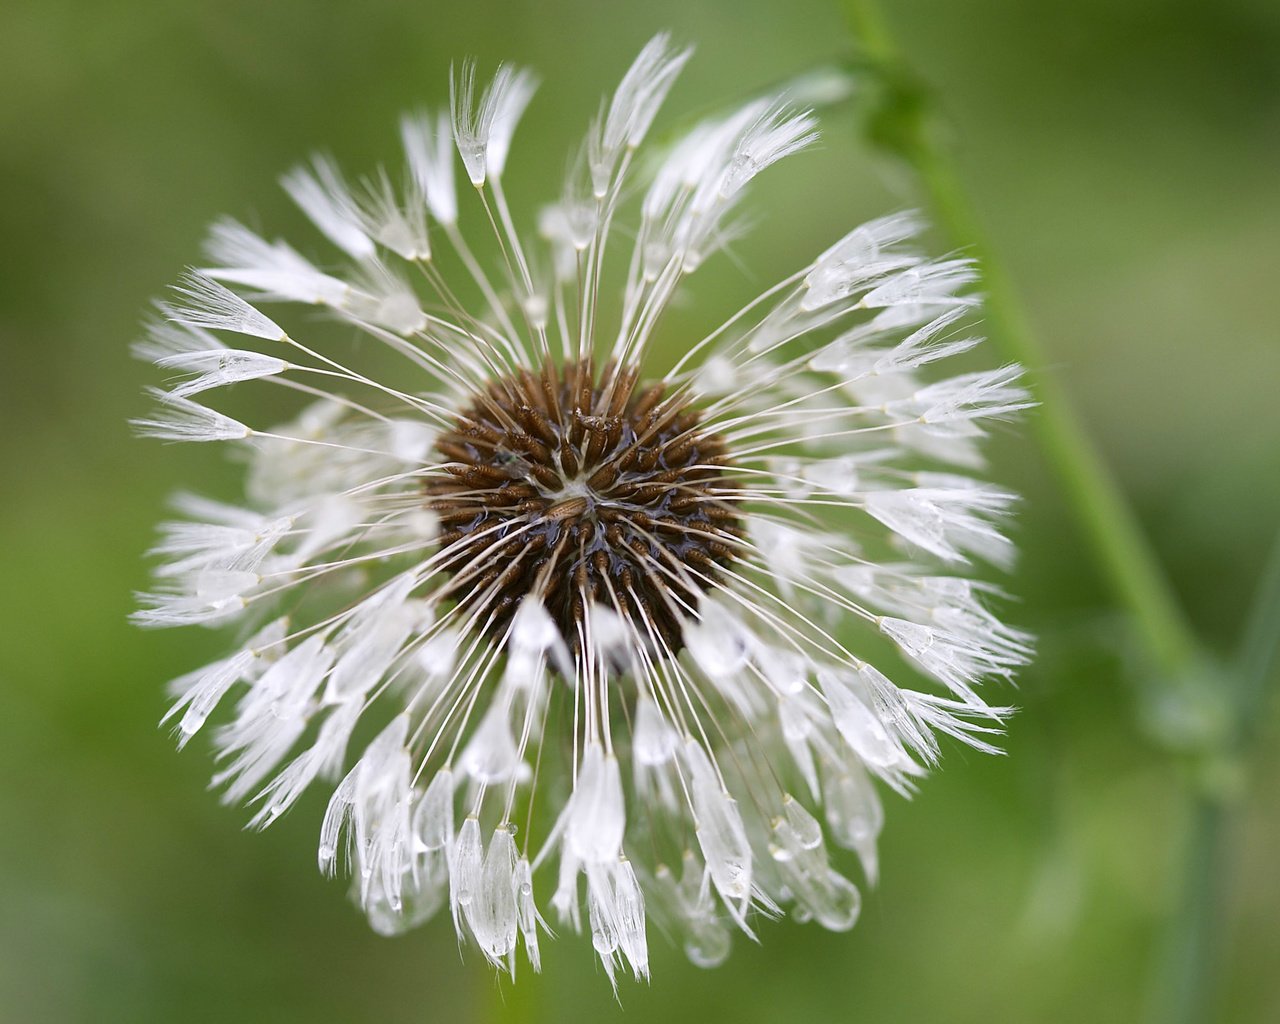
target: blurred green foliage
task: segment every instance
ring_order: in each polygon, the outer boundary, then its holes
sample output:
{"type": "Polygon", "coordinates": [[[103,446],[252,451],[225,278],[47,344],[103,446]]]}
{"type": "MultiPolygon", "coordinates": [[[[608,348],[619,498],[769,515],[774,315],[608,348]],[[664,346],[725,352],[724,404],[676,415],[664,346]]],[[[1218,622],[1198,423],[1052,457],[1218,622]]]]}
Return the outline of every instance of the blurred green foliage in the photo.
{"type": "MultiPolygon", "coordinates": [[[[1041,634],[1041,658],[1021,681],[1005,759],[954,751],[913,802],[890,802],[882,883],[847,936],[790,924],[764,925],[761,947],[742,940],[727,966],[702,973],[658,936],[652,987],[623,985],[620,1010],[584,939],[551,942],[544,976],[511,992],[439,922],[399,940],[381,940],[314,866],[317,795],[263,836],[240,834],[245,816],[203,791],[210,764],[197,749],[178,756],[158,721],[164,682],[220,649],[214,634],[142,634],[125,624],[164,497],[178,484],[233,496],[237,473],[212,454],[130,441],[124,420],[141,412],[143,372],[126,355],[145,305],[196,253],[206,223],[223,212],[305,239],[274,178],[315,146],[329,147],[353,170],[394,158],[397,112],[445,97],[450,60],[511,58],[542,70],[546,82],[516,141],[510,192],[529,222],[536,201],[555,196],[564,158],[602,95],[651,32],[666,27],[701,49],[670,102],[677,115],[714,106],[849,51],[838,7],[823,0],[608,3],[568,0],[453,4],[264,2],[149,3],[144,0],[9,0],[0,11],[0,352],[0,541],[0,1020],[11,1023],[290,1022],[628,1019],[632,1021],[1131,1022],[1141,1014],[1176,868],[1182,766],[1151,738],[1159,703],[1132,680],[1125,634],[1033,448],[1013,430],[998,445],[993,472],[1025,493],[1016,619],[1041,634]]],[[[1062,378],[1138,510],[1194,622],[1216,651],[1229,652],[1280,509],[1280,334],[1271,304],[1280,257],[1280,9],[1270,0],[1084,0],[1067,6],[1015,0],[891,0],[886,16],[953,126],[964,177],[1062,378]]],[[[909,175],[860,144],[852,111],[827,115],[824,147],[763,181],[757,230],[696,280],[698,310],[726,311],[821,249],[848,224],[919,200],[909,175]]],[[[1225,887],[1230,937],[1222,1020],[1280,1020],[1280,814],[1273,716],[1235,834],[1225,887]]]]}

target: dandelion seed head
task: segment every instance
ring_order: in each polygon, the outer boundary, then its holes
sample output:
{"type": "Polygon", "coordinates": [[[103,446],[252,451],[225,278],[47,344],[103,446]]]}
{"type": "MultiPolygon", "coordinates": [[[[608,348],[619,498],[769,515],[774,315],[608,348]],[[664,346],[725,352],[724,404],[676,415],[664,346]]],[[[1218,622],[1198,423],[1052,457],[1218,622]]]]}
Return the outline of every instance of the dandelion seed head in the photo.
{"type": "Polygon", "coordinates": [[[167,716],[181,747],[210,736],[224,800],[250,803],[252,827],[269,827],[312,786],[329,789],[316,855],[321,872],[346,878],[375,931],[394,935],[440,914],[495,967],[514,974],[519,954],[538,970],[549,921],[586,935],[608,978],[648,978],[653,926],[676,938],[693,964],[712,968],[781,913],[839,931],[856,924],[864,887],[877,882],[885,790],[909,796],[952,741],[989,753],[1008,711],[997,690],[1031,656],[1030,637],[998,618],[999,590],[971,578],[977,564],[1009,565],[1014,550],[1004,531],[1015,497],[977,477],[984,434],[1030,404],[1016,367],[946,375],[950,357],[976,350],[972,264],[918,252],[919,216],[899,213],[856,228],[681,349],[673,366],[655,357],[667,310],[741,227],[755,178],[812,146],[818,118],[777,98],[755,99],[661,144],[651,129],[690,54],[662,35],[647,45],[588,129],[558,200],[536,212],[509,208],[501,179],[519,157],[517,125],[533,106],[536,78],[505,65],[487,85],[467,62],[451,78],[449,108],[401,120],[407,170],[347,178],[328,155],[285,175],[283,186],[333,249],[323,261],[226,219],[215,223],[205,252],[213,265],[186,275],[134,351],[166,376],[137,432],[167,441],[224,442],[247,464],[243,500],[177,499],[178,520],[161,526],[155,587],[134,617],[144,627],[202,624],[236,631],[229,655],[172,681],[167,716]],[[311,338],[317,310],[366,338],[348,348],[311,338]],[[248,396],[274,390],[307,403],[276,425],[248,396]],[[365,369],[368,343],[385,348],[400,370],[365,369]],[[235,418],[216,409],[226,388],[242,393],[235,418]],[[474,189],[457,194],[457,163],[474,189]]]}

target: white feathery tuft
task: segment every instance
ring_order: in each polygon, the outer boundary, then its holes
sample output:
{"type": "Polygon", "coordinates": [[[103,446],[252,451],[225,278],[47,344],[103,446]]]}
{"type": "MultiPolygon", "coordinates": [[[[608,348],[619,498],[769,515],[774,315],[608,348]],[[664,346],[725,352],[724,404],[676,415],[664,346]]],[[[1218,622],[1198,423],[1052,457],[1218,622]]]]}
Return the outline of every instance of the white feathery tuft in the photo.
{"type": "Polygon", "coordinates": [[[322,272],[284,241],[269,242],[235,220],[222,219],[212,226],[205,244],[205,253],[217,265],[201,269],[201,273],[224,284],[241,285],[268,300],[286,301],[339,307],[348,297],[351,288],[347,282],[322,272]]]}
{"type": "Polygon", "coordinates": [[[162,303],[159,308],[171,321],[188,327],[230,331],[270,341],[284,341],[288,336],[276,323],[233,292],[199,271],[189,271],[173,289],[184,300],[179,304],[162,303]]]}
{"type": "Polygon", "coordinates": [[[175,442],[179,441],[204,442],[246,439],[252,433],[246,425],[184,397],[151,388],[150,395],[160,403],[153,417],[140,418],[130,421],[139,436],[175,442]]]}
{"type": "Polygon", "coordinates": [[[347,184],[333,159],[326,155],[318,154],[313,157],[309,168],[304,165],[295,168],[281,178],[282,186],[298,206],[327,238],[354,259],[360,260],[372,257],[375,252],[374,243],[364,231],[356,203],[347,184]]]}
{"type": "Polygon", "coordinates": [[[401,137],[409,167],[424,197],[431,215],[443,225],[450,226],[456,223],[458,212],[454,175],[453,138],[449,115],[441,110],[434,123],[428,114],[406,115],[401,120],[401,137]]]}
{"type": "Polygon", "coordinates": [[[478,189],[489,178],[501,177],[517,125],[537,87],[537,78],[529,71],[502,64],[478,100],[475,95],[476,66],[468,60],[451,81],[451,111],[454,140],[470,180],[478,189]]]}

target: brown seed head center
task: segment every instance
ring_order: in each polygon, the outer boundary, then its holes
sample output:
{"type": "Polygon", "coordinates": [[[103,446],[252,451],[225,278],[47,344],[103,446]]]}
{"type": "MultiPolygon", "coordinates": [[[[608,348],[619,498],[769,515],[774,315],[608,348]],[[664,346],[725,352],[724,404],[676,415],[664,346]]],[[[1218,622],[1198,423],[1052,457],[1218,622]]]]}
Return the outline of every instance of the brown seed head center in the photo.
{"type": "Polygon", "coordinates": [[[724,487],[725,441],[700,427],[700,413],[660,383],[638,389],[635,371],[606,365],[598,377],[590,360],[528,371],[496,381],[470,403],[435,444],[446,470],[426,483],[427,504],[440,518],[441,569],[450,576],[445,593],[475,615],[475,627],[497,636],[504,635],[522,597],[537,593],[571,648],[579,649],[586,602],[604,604],[631,621],[657,656],[677,653],[683,644],[680,623],[735,555],[742,532],[735,498],[724,487]]]}

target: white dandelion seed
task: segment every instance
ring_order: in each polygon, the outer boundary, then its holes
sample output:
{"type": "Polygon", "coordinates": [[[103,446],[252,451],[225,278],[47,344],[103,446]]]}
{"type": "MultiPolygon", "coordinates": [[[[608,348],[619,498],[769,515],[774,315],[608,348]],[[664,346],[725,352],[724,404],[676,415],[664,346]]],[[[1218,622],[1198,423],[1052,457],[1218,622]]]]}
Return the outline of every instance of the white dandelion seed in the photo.
{"type": "Polygon", "coordinates": [[[938,364],[980,343],[962,324],[975,307],[969,262],[930,259],[912,246],[922,220],[902,213],[857,228],[692,344],[665,370],[649,356],[667,309],[690,275],[731,238],[754,177],[814,142],[815,116],[768,97],[696,126],[651,163],[634,158],[689,54],[661,35],[646,47],[590,128],[560,201],[539,215],[539,249],[517,229],[500,182],[536,79],[506,66],[482,89],[470,63],[453,78],[451,111],[404,119],[405,177],[377,171],[353,189],[328,157],[285,176],[285,188],[337,249],[320,270],[291,246],[221,220],[206,247],[212,265],[188,275],[135,350],[170,376],[139,433],[172,441],[233,441],[248,465],[244,506],[184,497],[156,547],[157,585],[135,617],[144,626],[238,624],[244,638],[227,657],[174,681],[170,714],[183,745],[210,723],[226,800],[252,802],[254,827],[270,825],[319,779],[333,787],[317,850],[322,872],[350,871],[354,896],[380,933],[400,932],[447,908],[459,935],[513,976],[519,947],[536,970],[547,917],[587,933],[608,976],[648,977],[650,922],[677,936],[694,964],[713,967],[728,955],[734,931],[753,936],[761,918],[787,913],[839,931],[855,924],[862,896],[846,873],[856,858],[866,885],[877,880],[882,786],[907,795],[939,757],[942,735],[987,752],[1008,710],[979,694],[986,680],[1007,680],[1030,655],[1029,637],[995,617],[992,587],[964,577],[972,557],[1006,566],[1013,549],[1001,530],[1015,498],[973,477],[987,426],[1028,406],[1016,367],[938,378],[938,364]],[[401,372],[379,376],[303,340],[316,306],[361,330],[404,362],[401,372]],[[230,386],[287,388],[312,402],[283,426],[241,422],[204,403],[230,386]],[[464,240],[454,174],[459,158],[494,242],[485,250],[464,240]],[[281,328],[254,301],[308,306],[281,328]],[[471,277],[453,288],[435,253],[452,248],[447,271],[471,277]],[[898,650],[877,667],[863,650],[898,650]]]}

